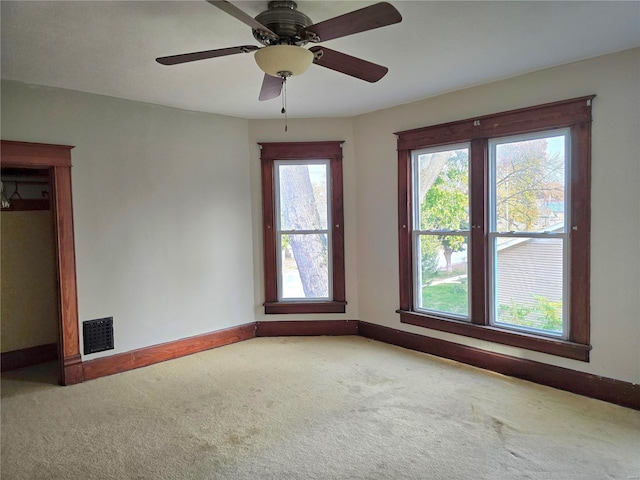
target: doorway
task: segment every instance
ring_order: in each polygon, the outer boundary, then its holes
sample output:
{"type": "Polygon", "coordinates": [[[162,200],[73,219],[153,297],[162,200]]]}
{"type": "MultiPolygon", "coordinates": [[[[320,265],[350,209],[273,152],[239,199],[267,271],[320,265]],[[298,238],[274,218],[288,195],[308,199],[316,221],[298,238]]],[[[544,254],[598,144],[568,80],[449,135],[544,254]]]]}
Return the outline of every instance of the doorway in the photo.
{"type": "Polygon", "coordinates": [[[61,385],[69,385],[83,382],[82,365],[79,346],[79,337],[74,239],[71,182],[71,146],[42,144],[7,141],[2,140],[1,145],[1,160],[3,168],[32,169],[43,169],[48,171],[51,188],[49,199],[53,216],[55,251],[55,273],[57,282],[58,328],[59,335],[58,346],[59,377],[61,385]]]}
{"type": "Polygon", "coordinates": [[[36,364],[57,360],[58,340],[58,315],[55,246],[53,231],[53,217],[51,207],[49,169],[1,168],[2,189],[1,238],[0,245],[1,257],[0,310],[2,319],[0,336],[1,368],[2,372],[36,364]]]}

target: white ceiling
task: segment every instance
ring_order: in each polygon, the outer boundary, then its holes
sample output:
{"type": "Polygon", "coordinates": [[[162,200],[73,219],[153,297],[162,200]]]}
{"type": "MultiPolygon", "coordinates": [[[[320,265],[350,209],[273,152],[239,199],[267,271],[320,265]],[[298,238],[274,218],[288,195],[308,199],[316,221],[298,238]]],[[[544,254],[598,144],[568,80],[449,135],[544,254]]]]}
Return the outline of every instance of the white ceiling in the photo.
{"type": "MultiPolygon", "coordinates": [[[[288,112],[291,117],[352,116],[531,71],[640,46],[640,2],[580,2],[535,2],[391,1],[404,17],[400,24],[326,42],[327,47],[389,67],[389,74],[375,85],[314,65],[304,74],[288,81],[288,112]]],[[[1,2],[2,78],[194,110],[248,118],[279,118],[281,105],[279,98],[261,103],[257,99],[263,78],[250,53],[174,66],[161,66],[154,61],[155,57],[255,43],[250,27],[203,1],[25,1],[1,2]]],[[[300,1],[297,7],[316,23],[377,2],[349,1],[300,1]]],[[[267,1],[234,1],[235,5],[254,16],[267,7],[267,1]]]]}

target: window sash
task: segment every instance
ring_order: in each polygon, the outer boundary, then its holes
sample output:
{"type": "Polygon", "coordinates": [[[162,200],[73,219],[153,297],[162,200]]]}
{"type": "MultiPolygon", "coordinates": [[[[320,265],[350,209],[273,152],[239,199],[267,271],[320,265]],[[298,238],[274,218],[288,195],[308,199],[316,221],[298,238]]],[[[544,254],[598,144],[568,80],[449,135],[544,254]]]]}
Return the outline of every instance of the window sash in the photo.
{"type": "MultiPolygon", "coordinates": [[[[412,189],[413,203],[416,207],[413,212],[413,225],[416,227],[415,230],[419,230],[420,223],[420,175],[418,174],[420,170],[420,156],[459,150],[466,150],[469,158],[471,147],[469,142],[464,143],[449,144],[441,146],[421,149],[411,151],[411,173],[412,189]]],[[[468,171],[468,175],[467,192],[470,193],[470,188],[471,176],[468,171]]]]}
{"type": "MultiPolygon", "coordinates": [[[[567,232],[571,223],[571,181],[572,175],[571,162],[571,132],[569,128],[560,128],[562,129],[547,130],[540,132],[499,137],[488,139],[489,157],[488,173],[489,185],[489,232],[498,232],[497,223],[497,202],[496,155],[496,150],[498,145],[543,139],[553,137],[564,136],[564,202],[564,231],[567,232]]],[[[534,233],[522,231],[517,233],[534,233]]]]}
{"type": "MultiPolygon", "coordinates": [[[[285,290],[284,285],[285,283],[282,253],[282,249],[278,248],[276,253],[277,263],[278,299],[279,302],[291,302],[289,301],[303,302],[331,301],[333,289],[333,269],[331,260],[327,262],[327,280],[328,284],[327,291],[327,295],[323,296],[304,297],[296,296],[284,296],[285,290]]],[[[332,259],[331,236],[329,229],[322,231],[284,231],[276,233],[279,240],[279,245],[281,245],[283,235],[289,234],[309,236],[326,234],[327,242],[327,255],[328,259],[332,259]]]]}
{"type": "Polygon", "coordinates": [[[489,232],[488,237],[489,263],[488,274],[489,278],[488,289],[489,325],[503,329],[527,332],[536,335],[556,338],[569,339],[570,306],[569,297],[569,283],[570,279],[569,272],[569,233],[565,232],[561,233],[503,233],[489,232]],[[497,280],[498,270],[497,266],[498,258],[497,238],[532,239],[554,239],[561,240],[562,250],[562,328],[561,332],[548,331],[531,327],[521,326],[499,322],[497,318],[498,304],[497,280]]]}
{"type": "MultiPolygon", "coordinates": [[[[420,229],[421,221],[420,217],[421,209],[420,172],[420,158],[424,155],[434,154],[466,149],[469,158],[471,146],[469,142],[465,142],[415,150],[411,152],[412,203],[413,207],[412,218],[412,248],[414,261],[412,267],[414,282],[413,298],[416,311],[432,313],[466,321],[470,321],[471,292],[470,265],[471,250],[470,245],[470,229],[420,229]],[[466,237],[467,251],[466,269],[467,273],[467,314],[465,315],[442,311],[421,306],[418,299],[422,299],[421,262],[419,254],[421,250],[420,239],[423,235],[456,236],[466,237]]],[[[467,170],[467,195],[469,208],[467,220],[470,224],[470,209],[471,205],[470,196],[470,190],[471,175],[468,161],[467,170]]]]}
{"type": "Polygon", "coordinates": [[[519,330],[542,336],[557,337],[565,339],[569,338],[570,305],[569,298],[570,265],[569,264],[571,212],[571,136],[569,128],[557,129],[488,139],[489,158],[487,175],[489,179],[489,229],[487,237],[488,263],[488,295],[489,325],[511,330],[519,330]],[[552,137],[564,137],[563,146],[564,150],[563,169],[563,232],[543,231],[502,231],[498,230],[497,167],[497,146],[544,139],[552,137]],[[499,238],[548,238],[558,238],[562,240],[562,329],[560,333],[546,331],[529,327],[512,325],[498,322],[497,315],[497,275],[498,249],[496,240],[499,238]]]}
{"type": "MultiPolygon", "coordinates": [[[[332,259],[332,236],[329,228],[321,229],[282,229],[281,199],[280,178],[280,168],[283,166],[300,166],[321,165],[325,165],[326,207],[326,218],[327,228],[331,225],[332,220],[331,215],[331,186],[330,163],[329,159],[318,159],[314,160],[291,160],[283,161],[275,160],[274,165],[275,173],[274,178],[275,186],[274,184],[276,231],[277,245],[281,245],[283,235],[326,235],[327,241],[327,255],[328,259],[332,259]]],[[[277,270],[278,274],[277,277],[278,285],[277,289],[279,302],[293,301],[302,302],[328,301],[332,300],[332,294],[333,262],[328,261],[328,288],[326,296],[304,297],[284,297],[284,286],[282,248],[277,248],[276,252],[277,270]]]]}
{"type": "Polygon", "coordinates": [[[430,231],[413,231],[413,257],[415,260],[413,263],[414,287],[415,311],[421,312],[430,313],[456,319],[470,323],[471,292],[470,261],[470,236],[469,231],[458,230],[454,231],[453,230],[443,231],[432,230],[430,231]],[[466,276],[467,278],[467,313],[466,315],[420,306],[419,300],[422,295],[422,291],[423,287],[421,279],[422,275],[421,273],[420,246],[420,239],[424,236],[434,236],[436,235],[448,235],[465,237],[467,246],[466,276]]]}

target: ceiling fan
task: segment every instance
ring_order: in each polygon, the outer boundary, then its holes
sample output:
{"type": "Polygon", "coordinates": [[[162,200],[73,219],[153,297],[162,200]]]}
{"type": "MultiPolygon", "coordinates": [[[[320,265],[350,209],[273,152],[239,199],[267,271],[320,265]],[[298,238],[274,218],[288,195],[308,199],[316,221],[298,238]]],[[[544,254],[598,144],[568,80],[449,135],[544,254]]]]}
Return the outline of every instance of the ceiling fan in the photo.
{"type": "Polygon", "coordinates": [[[211,4],[219,8],[252,28],[254,38],[264,46],[246,45],[160,57],[155,60],[162,65],[173,65],[212,58],[244,53],[255,52],[256,63],[265,73],[259,97],[261,101],[278,97],[288,77],[301,74],[313,63],[372,83],[381,79],[389,71],[386,67],[321,46],[314,46],[308,49],[303,46],[310,42],[317,43],[366,31],[401,22],[402,16],[390,3],[382,2],[314,24],[308,16],[298,10],[296,2],[289,0],[273,0],[268,3],[268,9],[254,18],[226,0],[205,0],[211,4]]]}

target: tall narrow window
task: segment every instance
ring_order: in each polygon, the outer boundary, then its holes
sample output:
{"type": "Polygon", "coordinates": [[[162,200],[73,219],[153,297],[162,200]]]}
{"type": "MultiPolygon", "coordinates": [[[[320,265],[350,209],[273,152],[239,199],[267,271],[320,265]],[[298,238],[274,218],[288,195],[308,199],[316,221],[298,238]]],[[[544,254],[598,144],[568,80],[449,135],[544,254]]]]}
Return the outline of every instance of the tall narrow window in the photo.
{"type": "Polygon", "coordinates": [[[569,177],[567,163],[571,135],[567,129],[539,134],[490,140],[489,145],[491,194],[489,203],[490,209],[489,245],[491,262],[491,323],[498,326],[566,338],[568,333],[567,310],[567,284],[569,228],[570,197],[566,182],[569,177]]]}
{"type": "Polygon", "coordinates": [[[330,209],[328,209],[329,165],[328,160],[311,160],[307,161],[275,161],[276,199],[276,232],[278,247],[277,252],[279,301],[287,301],[330,300],[331,282],[331,255],[332,247],[328,227],[330,223],[330,209]]]}
{"type": "Polygon", "coordinates": [[[399,207],[400,312],[401,322],[584,361],[589,360],[589,315],[590,159],[591,103],[594,97],[590,96],[398,133],[398,189],[399,207]]]}
{"type": "Polygon", "coordinates": [[[469,145],[460,145],[413,151],[414,211],[414,222],[413,240],[416,271],[415,294],[417,310],[424,311],[439,312],[463,319],[469,318],[468,262],[469,218],[469,145]]]}
{"type": "Polygon", "coordinates": [[[343,313],[345,308],[344,253],[342,197],[342,165],[341,142],[308,142],[304,143],[261,143],[265,274],[265,313],[343,313]]]}

